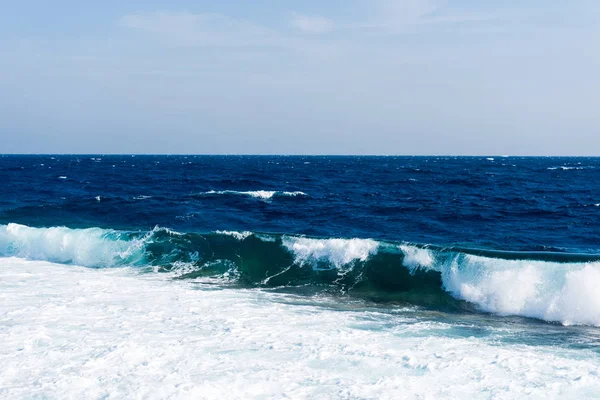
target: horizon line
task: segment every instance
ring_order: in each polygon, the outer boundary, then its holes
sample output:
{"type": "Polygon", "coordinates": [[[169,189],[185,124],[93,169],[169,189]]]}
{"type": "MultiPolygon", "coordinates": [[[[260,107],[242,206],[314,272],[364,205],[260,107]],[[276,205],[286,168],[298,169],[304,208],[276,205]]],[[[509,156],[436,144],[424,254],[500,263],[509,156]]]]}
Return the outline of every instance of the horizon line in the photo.
{"type": "Polygon", "coordinates": [[[349,154],[312,154],[268,153],[263,154],[257,153],[109,153],[33,153],[0,153],[0,157],[9,156],[190,156],[237,157],[241,156],[254,157],[456,157],[475,158],[484,157],[493,158],[491,157],[506,158],[516,157],[525,158],[599,158],[600,155],[517,155],[495,154],[349,154]]]}

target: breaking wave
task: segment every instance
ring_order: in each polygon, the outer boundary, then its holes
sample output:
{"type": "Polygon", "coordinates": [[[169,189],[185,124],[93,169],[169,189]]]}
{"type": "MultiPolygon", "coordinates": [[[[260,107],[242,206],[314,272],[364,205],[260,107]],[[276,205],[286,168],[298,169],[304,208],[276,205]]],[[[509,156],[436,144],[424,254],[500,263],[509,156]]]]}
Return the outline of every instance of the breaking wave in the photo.
{"type": "Polygon", "coordinates": [[[596,294],[600,283],[600,256],[586,254],[510,252],[433,246],[377,241],[370,239],[317,238],[232,231],[218,231],[211,233],[180,233],[159,227],[147,232],[133,232],[98,229],[72,229],[64,227],[38,228],[15,224],[0,225],[0,256],[39,260],[98,268],[130,266],[145,267],[147,271],[172,273],[176,279],[217,280],[222,283],[248,287],[289,288],[305,287],[382,301],[393,301],[446,310],[468,310],[529,317],[569,324],[600,325],[600,297],[596,294]]]}

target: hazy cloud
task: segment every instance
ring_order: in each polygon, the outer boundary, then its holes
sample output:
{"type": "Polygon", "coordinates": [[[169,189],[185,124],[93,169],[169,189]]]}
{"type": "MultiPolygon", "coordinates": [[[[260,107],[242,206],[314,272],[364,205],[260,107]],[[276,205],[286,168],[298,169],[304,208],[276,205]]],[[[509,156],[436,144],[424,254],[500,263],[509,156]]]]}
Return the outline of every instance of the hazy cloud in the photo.
{"type": "Polygon", "coordinates": [[[293,14],[291,21],[292,26],[304,33],[317,34],[321,34],[326,33],[330,31],[334,28],[334,23],[331,19],[321,16],[313,15],[313,16],[297,14],[293,14]]]}
{"type": "Polygon", "coordinates": [[[244,20],[234,19],[225,15],[181,12],[155,12],[151,13],[127,15],[120,20],[121,25],[139,32],[154,34],[156,39],[170,42],[174,44],[186,46],[237,46],[276,45],[280,43],[280,36],[272,30],[257,24],[244,20]]]}
{"type": "Polygon", "coordinates": [[[366,19],[358,23],[360,27],[365,28],[385,30],[389,33],[402,33],[408,28],[445,23],[450,23],[455,24],[489,20],[495,17],[493,13],[485,12],[466,11],[453,8],[447,1],[433,0],[373,0],[362,3],[365,11],[366,19]]]}

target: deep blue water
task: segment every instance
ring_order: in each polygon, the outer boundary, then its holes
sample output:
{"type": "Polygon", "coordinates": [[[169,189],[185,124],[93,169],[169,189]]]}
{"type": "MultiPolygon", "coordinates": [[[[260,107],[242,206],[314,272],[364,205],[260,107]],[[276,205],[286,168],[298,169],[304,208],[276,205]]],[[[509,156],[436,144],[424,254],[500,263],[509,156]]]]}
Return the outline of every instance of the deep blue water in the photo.
{"type": "Polygon", "coordinates": [[[600,253],[600,158],[447,157],[217,156],[6,155],[0,157],[0,224],[17,223],[35,227],[67,226],[72,228],[97,227],[126,230],[147,230],[160,226],[183,232],[208,232],[227,230],[296,234],[324,237],[355,237],[446,246],[450,245],[501,250],[600,253]],[[302,192],[307,195],[286,196],[280,192],[267,199],[236,193],[248,191],[302,192]]]}

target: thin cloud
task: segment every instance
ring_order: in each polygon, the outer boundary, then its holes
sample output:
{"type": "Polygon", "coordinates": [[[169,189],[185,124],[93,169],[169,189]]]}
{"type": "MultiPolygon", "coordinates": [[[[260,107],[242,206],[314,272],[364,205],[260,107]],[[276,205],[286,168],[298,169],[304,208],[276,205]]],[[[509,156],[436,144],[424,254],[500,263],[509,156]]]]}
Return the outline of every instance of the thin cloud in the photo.
{"type": "Polygon", "coordinates": [[[314,15],[313,16],[298,14],[293,14],[291,21],[292,26],[298,30],[304,33],[315,34],[323,34],[331,31],[334,27],[334,22],[330,19],[322,16],[314,15]]]}
{"type": "Polygon", "coordinates": [[[201,48],[206,47],[217,49],[221,52],[239,54],[239,50],[243,48],[258,53],[268,53],[273,50],[280,51],[288,51],[316,60],[329,60],[340,52],[339,45],[334,46],[326,40],[321,40],[320,36],[314,34],[323,33],[333,28],[333,22],[325,18],[296,16],[297,29],[301,31],[302,35],[287,31],[279,30],[255,23],[249,20],[237,19],[221,14],[177,12],[154,12],[126,15],[118,20],[118,24],[125,29],[128,35],[133,35],[134,42],[138,41],[152,46],[201,48]],[[307,33],[313,34],[308,37],[307,33]]]}
{"type": "Polygon", "coordinates": [[[420,27],[444,24],[460,24],[486,21],[496,18],[492,13],[480,13],[472,11],[466,11],[455,9],[449,6],[446,1],[426,0],[372,0],[367,2],[363,2],[366,18],[355,25],[355,27],[364,29],[377,30],[387,33],[402,33],[409,29],[420,27]]]}
{"type": "Polygon", "coordinates": [[[121,18],[120,25],[137,32],[154,35],[155,39],[183,46],[276,46],[281,44],[281,37],[275,31],[260,25],[244,20],[239,20],[220,14],[176,12],[154,12],[156,13],[132,14],[121,18]]]}

